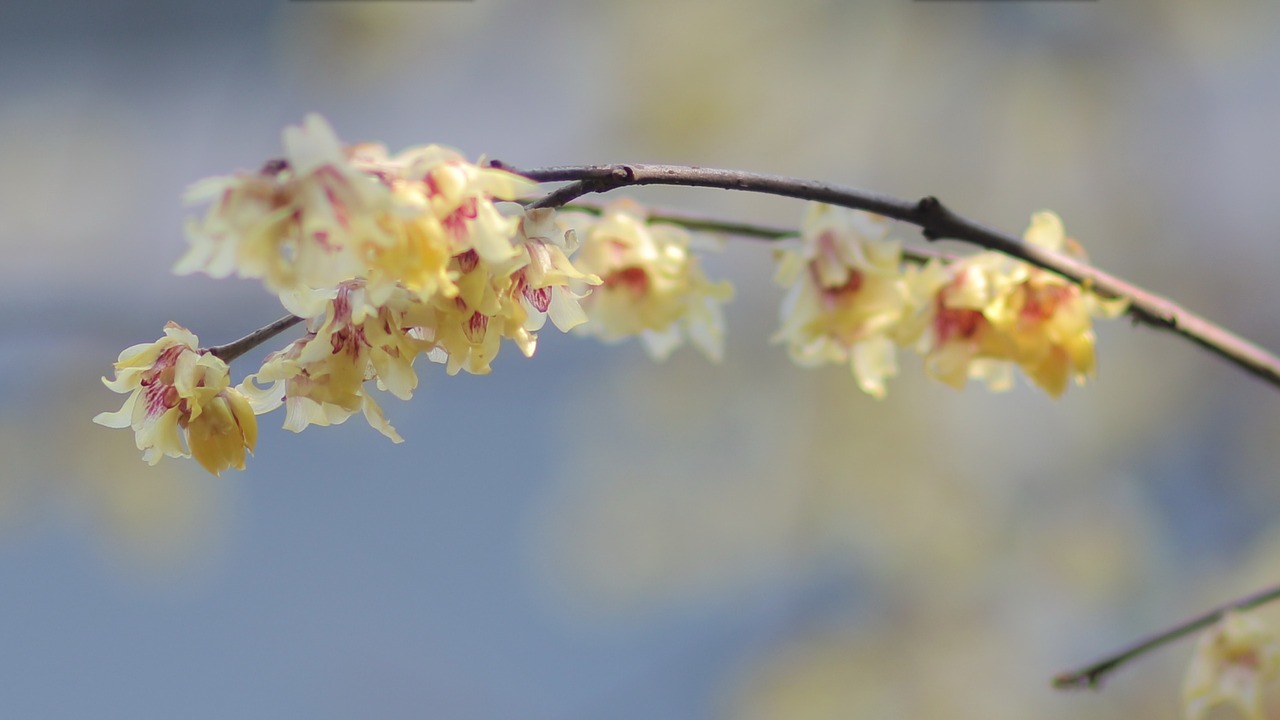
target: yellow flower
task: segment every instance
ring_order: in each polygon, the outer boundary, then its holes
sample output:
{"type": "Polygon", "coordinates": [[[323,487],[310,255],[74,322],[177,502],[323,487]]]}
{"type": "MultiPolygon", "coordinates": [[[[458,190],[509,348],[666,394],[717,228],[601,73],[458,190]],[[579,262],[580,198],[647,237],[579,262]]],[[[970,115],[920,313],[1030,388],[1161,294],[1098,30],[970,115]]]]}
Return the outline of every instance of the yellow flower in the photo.
{"type": "Polygon", "coordinates": [[[554,211],[545,208],[529,210],[521,221],[517,242],[520,266],[511,275],[505,307],[515,323],[530,333],[541,329],[548,318],[564,333],[588,320],[580,304],[581,297],[571,290],[570,284],[601,285],[601,278],[580,271],[568,257],[577,250],[576,233],[559,229],[554,221],[554,211]]]}
{"type": "MultiPolygon", "coordinates": [[[[1072,378],[1080,385],[1095,372],[1095,340],[1092,328],[1092,316],[1114,317],[1124,311],[1126,302],[1102,302],[1096,295],[1057,275],[1019,262],[1014,270],[1006,292],[986,312],[989,319],[1009,340],[1011,357],[1035,383],[1055,397],[1060,396],[1072,378]]],[[[1054,213],[1043,211],[1034,215],[1024,237],[1027,242],[1055,252],[1064,252],[1083,258],[1083,250],[1065,235],[1061,221],[1054,213]]]]}
{"type": "Polygon", "coordinates": [[[171,321],[165,327],[165,336],[156,342],[136,345],[121,353],[115,367],[115,380],[102,379],[107,387],[119,393],[131,393],[119,411],[96,415],[94,422],[113,428],[131,427],[136,432],[136,443],[146,461],[154,465],[162,456],[193,457],[215,476],[228,467],[245,468],[245,450],[253,451],[257,435],[256,418],[246,397],[229,385],[229,367],[214,355],[198,350],[198,337],[171,321]]]}
{"type": "Polygon", "coordinates": [[[1255,618],[1231,611],[1201,637],[1183,684],[1183,704],[1187,720],[1197,720],[1218,704],[1232,704],[1249,720],[1262,719],[1261,694],[1262,685],[1280,675],[1280,643],[1272,632],[1255,618]]]}
{"type": "MultiPolygon", "coordinates": [[[[1057,275],[997,253],[985,252],[946,265],[934,262],[906,273],[906,282],[914,311],[898,332],[900,343],[920,338],[919,348],[926,354],[926,371],[932,376],[959,389],[970,378],[983,378],[993,390],[1011,388],[1013,365],[1019,366],[1034,383],[1056,398],[1061,395],[1072,378],[1080,385],[1096,371],[1092,317],[1115,317],[1125,310],[1125,301],[1103,301],[1094,294],[1057,275]]],[[[1035,213],[1024,240],[1049,250],[1082,256],[1083,250],[1064,235],[1061,220],[1051,212],[1035,213]]]]}
{"type": "Polygon", "coordinates": [[[1012,386],[1011,354],[1008,340],[991,322],[986,312],[1005,290],[1008,259],[995,253],[981,253],[949,264],[933,261],[920,268],[909,268],[904,277],[911,306],[911,319],[901,324],[896,333],[897,340],[904,345],[918,339],[917,349],[924,353],[926,374],[956,388],[962,388],[970,378],[983,379],[991,390],[1006,390],[1012,386]]]}
{"type": "Polygon", "coordinates": [[[641,207],[626,200],[609,205],[599,220],[586,222],[582,248],[575,263],[583,272],[598,276],[603,281],[581,302],[589,320],[577,329],[611,343],[638,334],[650,355],[661,361],[687,339],[715,362],[723,355],[724,322],[721,305],[731,299],[734,291],[727,281],[713,283],[707,279],[691,249],[692,239],[687,231],[673,225],[649,224],[641,207]]]}
{"type": "Polygon", "coordinates": [[[803,224],[799,246],[784,250],[775,280],[789,289],[781,307],[781,325],[773,341],[787,343],[790,355],[796,363],[807,366],[829,363],[848,364],[863,391],[881,399],[885,394],[884,379],[896,374],[895,346],[888,334],[901,319],[905,303],[905,287],[902,280],[900,245],[884,239],[889,226],[885,218],[811,202],[803,224]]]}
{"type": "Polygon", "coordinates": [[[365,388],[365,382],[375,379],[378,387],[402,399],[410,398],[418,380],[412,365],[418,354],[432,347],[405,318],[418,303],[404,291],[392,297],[386,305],[372,305],[360,280],[342,283],[322,316],[304,337],[266,358],[260,371],[247,377],[240,387],[258,414],[286,404],[285,428],[297,432],[312,424],[324,426],[341,423],[356,412],[363,412],[370,425],[397,443],[403,441],[365,388]],[[271,383],[262,388],[257,383],[271,383]]]}
{"type": "Polygon", "coordinates": [[[285,157],[258,172],[206,179],[192,186],[185,197],[188,204],[213,203],[202,221],[190,220],[186,229],[192,245],[174,269],[180,275],[202,270],[215,278],[236,274],[245,277],[262,278],[269,289],[279,294],[290,311],[303,316],[314,314],[323,301],[313,294],[367,273],[367,258],[374,249],[388,247],[397,239],[384,226],[386,217],[409,211],[396,203],[388,186],[379,178],[356,167],[330,127],[319,115],[311,114],[300,127],[288,127],[284,132],[285,157]]]}
{"type": "Polygon", "coordinates": [[[451,298],[457,294],[456,267],[451,269],[452,259],[471,251],[499,274],[506,274],[521,262],[516,232],[521,219],[504,215],[494,201],[512,200],[535,189],[537,184],[502,170],[478,167],[447,148],[433,145],[408,149],[391,159],[380,146],[364,145],[355,150],[356,164],[379,177],[390,186],[397,201],[408,211],[389,216],[383,225],[398,238],[390,245],[371,248],[368,286],[376,299],[392,287],[404,287],[426,301],[436,296],[451,298]]]}
{"type": "Polygon", "coordinates": [[[175,268],[180,275],[201,270],[217,278],[232,275],[261,278],[293,314],[308,318],[321,312],[335,286],[347,280],[361,279],[377,305],[399,290],[408,290],[423,299],[457,294],[449,270],[450,258],[472,249],[493,265],[511,261],[520,254],[513,240],[519,219],[501,214],[494,201],[511,200],[535,187],[534,183],[502,170],[477,167],[450,150],[435,145],[411,148],[392,158],[377,144],[344,146],[322,117],[312,114],[299,126],[284,131],[285,157],[255,172],[207,179],[194,185],[186,194],[188,204],[212,203],[204,218],[187,223],[191,247],[175,268]]]}

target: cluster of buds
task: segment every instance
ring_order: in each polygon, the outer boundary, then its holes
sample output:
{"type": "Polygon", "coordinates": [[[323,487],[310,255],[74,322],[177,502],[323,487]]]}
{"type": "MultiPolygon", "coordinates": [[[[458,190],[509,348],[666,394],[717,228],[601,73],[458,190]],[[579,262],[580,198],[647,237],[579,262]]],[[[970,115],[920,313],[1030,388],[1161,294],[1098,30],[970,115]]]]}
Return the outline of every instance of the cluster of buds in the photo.
{"type": "MultiPolygon", "coordinates": [[[[717,362],[724,348],[723,306],[734,294],[730,284],[708,279],[695,251],[711,244],[674,223],[651,222],[641,207],[624,200],[591,215],[520,205],[537,183],[506,170],[474,164],[442,146],[415,147],[392,156],[379,144],[343,145],[323,118],[314,115],[284,132],[284,156],[255,171],[207,179],[190,188],[186,201],[209,208],[186,226],[191,245],[174,270],[259,279],[305,327],[302,337],[266,357],[261,366],[233,388],[226,361],[172,322],[161,340],[122,353],[109,388],[131,395],[121,410],[96,417],[102,425],[132,428],[147,462],[166,456],[193,456],[211,472],[244,467],[245,453],[255,448],[257,415],[285,406],[285,429],[342,423],[357,412],[392,441],[402,441],[371,393],[372,387],[407,400],[419,383],[414,361],[421,357],[445,365],[447,373],[487,374],[505,339],[529,357],[548,318],[562,333],[571,330],[610,342],[636,336],[659,361],[686,341],[717,362]]],[[[863,390],[879,398],[896,369],[896,348],[911,345],[924,354],[928,374],[956,387],[977,376],[996,388],[1007,387],[1016,366],[1053,396],[1095,371],[1091,317],[1120,313],[1123,304],[1107,303],[1063,278],[992,252],[950,262],[905,265],[900,244],[887,239],[889,221],[869,214],[811,203],[799,237],[780,253],[779,282],[788,287],[777,337],[798,364],[848,363],[863,390]]],[[[1074,251],[1055,215],[1036,214],[1025,239],[1053,251],[1074,251]]]]}
{"type": "MultiPolygon", "coordinates": [[[[1081,384],[1096,371],[1092,317],[1114,317],[1125,310],[1125,301],[1107,301],[1057,275],[991,251],[952,261],[931,260],[922,265],[904,263],[900,244],[887,238],[890,222],[878,216],[815,203],[810,205],[799,240],[783,252],[776,280],[789,289],[783,305],[781,327],[774,339],[786,343],[794,360],[803,366],[830,363],[849,364],[862,390],[878,398],[886,394],[885,380],[897,373],[896,351],[899,346],[913,347],[924,356],[927,375],[958,388],[971,379],[982,379],[995,391],[1010,388],[1015,366],[1051,395],[1061,396],[1071,378],[1081,384]]],[[[1045,249],[1082,256],[1079,246],[1064,235],[1061,220],[1051,212],[1036,213],[1023,239],[1045,249]]]]}

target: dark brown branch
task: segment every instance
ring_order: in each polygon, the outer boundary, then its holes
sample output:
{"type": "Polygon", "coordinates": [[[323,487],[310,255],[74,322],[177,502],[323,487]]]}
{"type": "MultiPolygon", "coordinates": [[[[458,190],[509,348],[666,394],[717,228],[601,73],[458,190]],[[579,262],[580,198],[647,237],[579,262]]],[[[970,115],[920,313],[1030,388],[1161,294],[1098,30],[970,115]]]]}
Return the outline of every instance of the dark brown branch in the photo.
{"type": "Polygon", "coordinates": [[[932,196],[913,202],[840,185],[774,175],[688,166],[631,164],[555,167],[522,170],[496,162],[491,164],[540,182],[569,182],[532,204],[536,207],[557,207],[589,193],[604,193],[621,187],[644,185],[670,185],[740,190],[815,201],[871,212],[919,226],[927,240],[953,239],[1004,253],[1060,275],[1109,298],[1127,298],[1129,315],[1137,322],[1176,333],[1273,386],[1280,388],[1280,358],[1173,302],[1077,260],[1025,243],[1019,238],[988,227],[954,213],[932,196]]]}
{"type": "Polygon", "coordinates": [[[214,346],[204,349],[209,353],[229,363],[255,347],[267,341],[303,320],[303,318],[291,315],[287,315],[237,340],[222,345],[214,346]]]}
{"type": "MultiPolygon", "coordinates": [[[[740,222],[727,221],[716,218],[677,211],[647,207],[647,218],[650,222],[674,224],[695,232],[717,233],[768,240],[779,240],[800,235],[797,230],[772,227],[740,222]]],[[[937,251],[922,249],[903,248],[902,257],[912,263],[924,264],[930,260],[953,261],[955,256],[937,251]]],[[[605,210],[602,206],[589,203],[572,203],[561,207],[565,210],[586,212],[599,215],[605,210]]]]}
{"type": "Polygon", "coordinates": [[[1061,689],[1087,688],[1096,689],[1106,675],[1130,660],[1162,646],[1219,622],[1228,612],[1248,610],[1276,600],[1280,598],[1280,586],[1274,586],[1233,601],[1187,620],[1177,625],[1141,640],[1094,663],[1079,669],[1058,674],[1053,680],[1054,687],[1061,689]]]}

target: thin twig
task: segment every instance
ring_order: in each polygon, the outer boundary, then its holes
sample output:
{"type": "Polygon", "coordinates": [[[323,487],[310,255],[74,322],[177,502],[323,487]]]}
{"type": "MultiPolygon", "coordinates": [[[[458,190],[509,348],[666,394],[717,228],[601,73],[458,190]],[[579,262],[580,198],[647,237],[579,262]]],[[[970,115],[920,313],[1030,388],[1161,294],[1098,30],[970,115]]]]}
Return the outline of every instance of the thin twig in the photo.
{"type": "Polygon", "coordinates": [[[953,239],[1004,253],[1063,276],[1106,297],[1128,299],[1128,313],[1137,322],[1176,333],[1276,388],[1280,388],[1280,358],[1169,300],[1074,259],[1025,243],[1020,239],[957,215],[932,196],[914,202],[836,184],[750,172],[672,165],[625,164],[517,169],[495,161],[492,165],[540,182],[569,182],[532,204],[536,207],[558,207],[586,194],[607,192],[624,186],[669,185],[731,189],[797,198],[868,211],[919,226],[927,240],[953,239]]]}
{"type": "Polygon", "coordinates": [[[1087,688],[1096,690],[1105,676],[1128,661],[1175,640],[1179,639],[1220,621],[1228,612],[1249,610],[1280,598],[1280,584],[1254,593],[1225,604],[1137,642],[1094,663],[1079,669],[1060,673],[1053,680],[1054,687],[1061,689],[1087,688]]]}
{"type": "Polygon", "coordinates": [[[303,318],[291,315],[287,315],[239,339],[222,345],[214,346],[204,349],[209,353],[229,363],[254,348],[300,322],[303,318]]]}
{"type": "MultiPolygon", "coordinates": [[[[732,221],[679,211],[648,207],[646,215],[649,222],[674,224],[695,232],[719,233],[736,236],[755,238],[766,240],[779,240],[800,235],[797,230],[732,221]]],[[[922,264],[931,260],[954,261],[955,256],[937,251],[924,249],[902,248],[902,257],[910,262],[922,264]]],[[[580,211],[598,215],[604,212],[605,207],[590,203],[571,203],[561,207],[568,211],[580,211]]]]}

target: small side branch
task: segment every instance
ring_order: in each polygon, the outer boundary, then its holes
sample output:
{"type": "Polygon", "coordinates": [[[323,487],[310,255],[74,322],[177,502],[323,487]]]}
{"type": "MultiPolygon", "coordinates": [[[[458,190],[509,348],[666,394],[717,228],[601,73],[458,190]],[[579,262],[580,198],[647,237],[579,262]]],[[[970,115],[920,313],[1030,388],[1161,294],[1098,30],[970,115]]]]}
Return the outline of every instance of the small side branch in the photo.
{"type": "Polygon", "coordinates": [[[1097,688],[1105,676],[1127,662],[1160,647],[1217,623],[1229,612],[1248,610],[1280,599],[1280,586],[1274,586],[1225,604],[1137,642],[1098,661],[1082,668],[1057,674],[1053,680],[1053,686],[1060,689],[1097,688]]]}
{"type": "Polygon", "coordinates": [[[590,193],[605,193],[625,186],[666,185],[728,189],[790,197],[867,211],[919,226],[927,240],[954,239],[1008,255],[1058,274],[1108,298],[1126,298],[1129,302],[1129,315],[1137,322],[1178,334],[1274,387],[1280,388],[1280,358],[1260,347],[1173,302],[1080,261],[1030,245],[1015,237],[960,216],[931,196],[914,202],[845,186],[796,178],[740,171],[673,165],[626,164],[518,169],[496,161],[490,164],[541,182],[568,182],[532,204],[536,207],[558,207],[590,193]]]}
{"type": "MultiPolygon", "coordinates": [[[[691,231],[715,233],[773,241],[799,236],[798,230],[780,228],[726,220],[702,215],[649,207],[646,218],[651,222],[677,225],[691,231]]],[[[956,260],[955,256],[937,251],[926,249],[902,248],[902,256],[906,260],[920,265],[932,260],[948,262],[956,260]]],[[[602,206],[589,203],[573,203],[562,206],[564,210],[586,212],[599,215],[605,210],[602,206]]]]}
{"type": "Polygon", "coordinates": [[[287,315],[239,339],[226,344],[208,347],[206,351],[227,363],[231,362],[255,347],[269,340],[289,328],[301,322],[303,318],[291,315],[287,315]]]}

